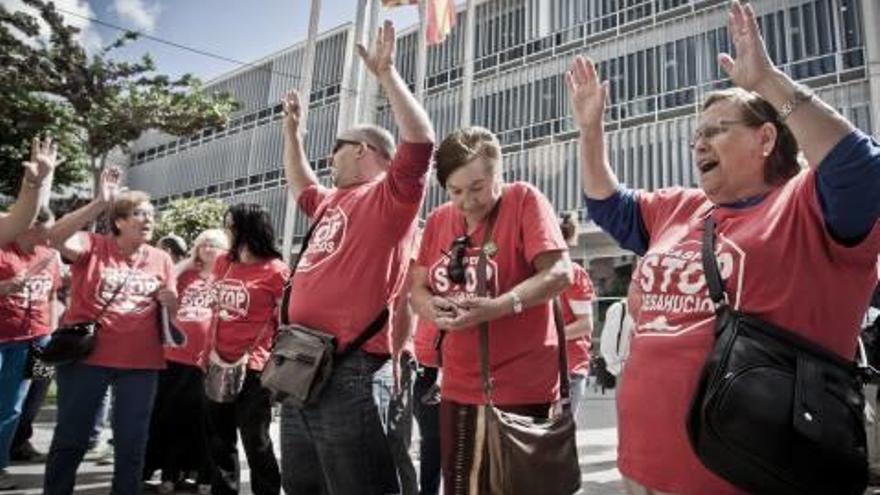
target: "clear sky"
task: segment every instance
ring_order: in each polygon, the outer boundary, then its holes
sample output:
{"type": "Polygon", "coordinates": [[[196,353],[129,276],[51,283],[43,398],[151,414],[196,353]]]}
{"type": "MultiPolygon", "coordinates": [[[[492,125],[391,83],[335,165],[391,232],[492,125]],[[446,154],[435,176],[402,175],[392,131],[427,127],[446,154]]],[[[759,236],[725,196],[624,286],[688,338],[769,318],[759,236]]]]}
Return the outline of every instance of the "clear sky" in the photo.
{"type": "MultiPolygon", "coordinates": [[[[308,28],[310,0],[55,0],[56,5],[71,22],[83,29],[83,40],[87,45],[98,46],[111,42],[121,32],[82,18],[89,17],[111,24],[144,32],[158,38],[241,61],[251,62],[305,39],[308,28]]],[[[234,64],[141,38],[117,53],[124,58],[138,57],[149,52],[156,62],[159,71],[174,76],[189,72],[206,81],[238,67],[234,64]]],[[[357,0],[323,0],[319,32],[354,21],[357,0]]],[[[382,9],[380,17],[392,19],[399,30],[414,25],[419,20],[416,6],[404,6],[393,9],[382,9]]],[[[7,9],[16,10],[21,8],[21,0],[0,0],[7,9]]]]}

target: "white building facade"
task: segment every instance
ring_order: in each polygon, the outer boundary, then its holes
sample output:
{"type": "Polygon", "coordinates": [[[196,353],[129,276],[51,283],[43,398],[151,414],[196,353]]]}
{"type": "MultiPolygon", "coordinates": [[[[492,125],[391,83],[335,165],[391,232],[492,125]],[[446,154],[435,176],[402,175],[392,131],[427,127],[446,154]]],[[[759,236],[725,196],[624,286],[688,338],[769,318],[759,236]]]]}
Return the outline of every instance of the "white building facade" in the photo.
{"type": "MultiPolygon", "coordinates": [[[[504,171],[507,180],[527,180],[543,190],[558,211],[578,211],[584,227],[574,257],[588,259],[626,254],[590,223],[581,198],[577,137],[568,108],[564,74],[575,54],[588,55],[599,64],[600,77],[611,82],[607,129],[611,164],[620,179],[631,187],[653,189],[677,185],[694,186],[696,182],[689,145],[701,99],[707,92],[728,86],[715,55],[731,48],[726,26],[728,0],[476,0],[473,43],[466,43],[464,5],[460,5],[456,27],[444,44],[428,48],[424,103],[440,138],[459,125],[482,125],[497,133],[504,148],[504,171]]],[[[305,46],[304,42],[211,81],[207,89],[227,91],[243,104],[226,129],[208,129],[188,138],[147,135],[134,144],[128,177],[129,187],[149,191],[160,209],[173,199],[191,197],[218,197],[229,203],[255,201],[271,211],[279,237],[283,229],[287,197],[282,168],[281,95],[297,85],[305,46]]],[[[880,25],[880,2],[873,0],[753,0],[772,57],[785,71],[810,87],[867,133],[880,126],[880,39],[875,26],[880,25]]],[[[310,98],[306,148],[314,169],[324,182],[329,180],[329,156],[337,131],[360,118],[394,129],[386,101],[361,77],[353,76],[355,25],[346,24],[318,36],[310,98]]],[[[414,87],[418,30],[411,28],[399,34],[396,65],[406,81],[414,87]]],[[[445,193],[432,177],[423,213],[445,201],[445,193]]],[[[307,228],[302,218],[295,218],[295,243],[307,228]]]]}

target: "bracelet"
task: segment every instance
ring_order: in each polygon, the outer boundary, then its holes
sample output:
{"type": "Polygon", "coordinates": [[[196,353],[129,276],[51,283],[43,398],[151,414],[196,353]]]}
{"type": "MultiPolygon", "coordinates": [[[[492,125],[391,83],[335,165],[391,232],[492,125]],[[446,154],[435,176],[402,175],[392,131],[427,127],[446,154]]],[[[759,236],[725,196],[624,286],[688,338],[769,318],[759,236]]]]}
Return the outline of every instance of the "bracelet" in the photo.
{"type": "Polygon", "coordinates": [[[801,86],[797,84],[792,98],[782,104],[778,112],[780,122],[785,122],[787,119],[801,103],[810,101],[814,98],[814,94],[812,92],[805,89],[801,86]]]}

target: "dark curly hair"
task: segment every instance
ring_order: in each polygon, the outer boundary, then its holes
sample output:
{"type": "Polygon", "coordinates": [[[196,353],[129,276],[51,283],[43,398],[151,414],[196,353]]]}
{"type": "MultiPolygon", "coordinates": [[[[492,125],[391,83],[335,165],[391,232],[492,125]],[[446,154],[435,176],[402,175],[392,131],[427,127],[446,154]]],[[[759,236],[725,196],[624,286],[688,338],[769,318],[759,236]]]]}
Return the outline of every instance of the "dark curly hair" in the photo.
{"type": "Polygon", "coordinates": [[[272,258],[279,259],[283,257],[276,247],[275,234],[270,216],[267,210],[258,204],[248,203],[239,203],[230,207],[225,214],[225,222],[231,233],[231,245],[228,255],[229,259],[236,262],[240,261],[239,256],[242,247],[247,247],[251,254],[259,258],[272,258]]]}

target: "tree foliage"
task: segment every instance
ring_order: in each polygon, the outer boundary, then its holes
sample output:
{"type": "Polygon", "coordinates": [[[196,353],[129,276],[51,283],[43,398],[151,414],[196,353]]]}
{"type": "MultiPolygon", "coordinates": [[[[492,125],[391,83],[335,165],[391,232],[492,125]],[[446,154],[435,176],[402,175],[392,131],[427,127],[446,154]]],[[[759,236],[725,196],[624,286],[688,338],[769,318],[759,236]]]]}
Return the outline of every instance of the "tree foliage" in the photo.
{"type": "MultiPolygon", "coordinates": [[[[104,166],[108,153],[117,148],[125,149],[146,130],[155,129],[174,135],[188,135],[207,127],[223,127],[237,105],[228,94],[209,94],[203,90],[199,80],[188,74],[175,80],[156,72],[154,62],[147,54],[137,62],[116,61],[110,57],[112,51],[136,39],[137,33],[128,32],[95,53],[89,54],[77,38],[78,28],[67,24],[51,2],[40,0],[23,0],[49,28],[48,38],[41,37],[38,19],[26,11],[10,12],[0,4],[0,94],[11,95],[0,114],[0,135],[9,136],[10,143],[0,151],[2,174],[20,167],[20,152],[33,134],[51,123],[65,135],[61,140],[82,149],[82,155],[64,155],[75,158],[59,169],[82,167],[87,161],[95,177],[104,166]]],[[[15,185],[4,175],[0,180],[15,185]]]]}
{"type": "Polygon", "coordinates": [[[191,246],[196,237],[205,230],[213,228],[222,228],[224,215],[228,207],[219,199],[190,198],[172,201],[167,208],[163,210],[154,231],[154,239],[157,240],[168,234],[175,234],[186,240],[187,246],[191,246]]]}

